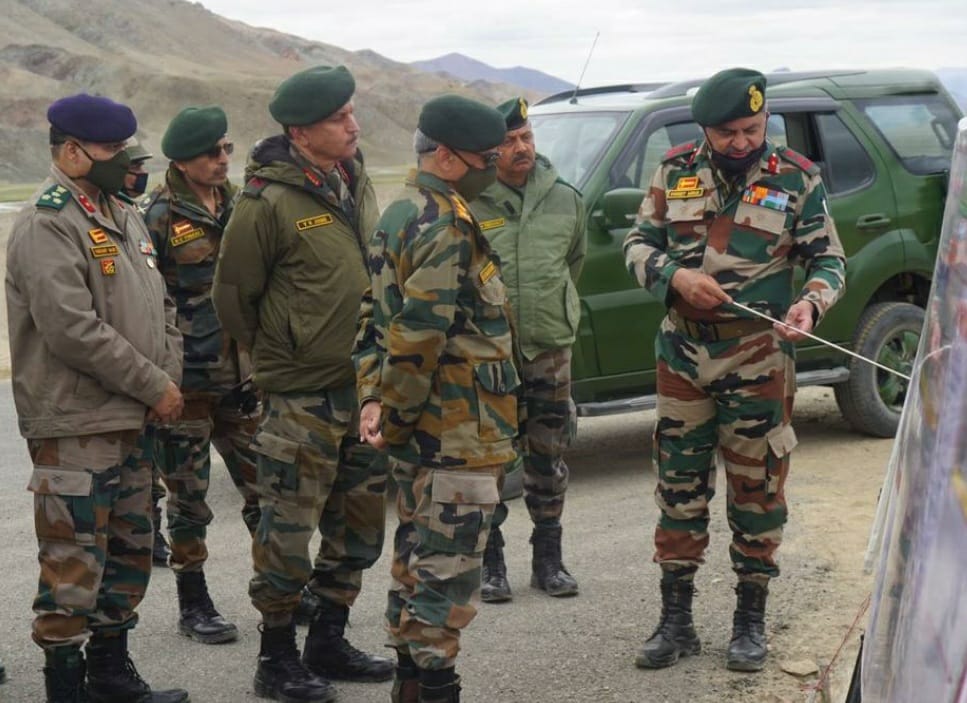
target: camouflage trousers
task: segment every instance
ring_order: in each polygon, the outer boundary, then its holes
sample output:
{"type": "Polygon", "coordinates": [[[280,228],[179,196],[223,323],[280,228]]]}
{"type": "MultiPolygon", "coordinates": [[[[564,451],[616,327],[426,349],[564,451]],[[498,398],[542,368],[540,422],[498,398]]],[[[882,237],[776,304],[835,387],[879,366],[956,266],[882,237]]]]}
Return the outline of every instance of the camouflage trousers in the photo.
{"type": "Polygon", "coordinates": [[[399,522],[395,535],[386,618],[389,645],[411,656],[420,668],[431,670],[452,667],[460,648],[460,633],[475,617],[480,588],[482,559],[503,476],[503,466],[456,470],[428,468],[418,465],[416,454],[405,459],[397,455],[390,457],[390,467],[398,488],[397,507],[399,522]]]}
{"type": "Polygon", "coordinates": [[[178,422],[156,431],[158,445],[156,457],[163,481],[168,490],[167,515],[171,554],[170,566],[174,572],[200,571],[208,557],[206,542],[207,527],[213,519],[213,514],[206,501],[211,473],[211,445],[215,447],[225,462],[229,475],[243,499],[242,518],[250,534],[254,533],[259,521],[259,507],[256,483],[255,453],[249,447],[258,422],[256,418],[242,415],[237,408],[221,405],[222,395],[214,393],[186,393],[184,412],[178,422]]]}
{"type": "Polygon", "coordinates": [[[381,554],[385,524],[386,462],[371,446],[360,442],[358,435],[358,409],[354,385],[310,394],[265,394],[262,419],[252,445],[257,454],[257,471],[262,513],[253,544],[254,575],[249,586],[250,597],[268,627],[288,624],[300,600],[300,591],[306,584],[319,597],[338,605],[352,606],[360,590],[363,570],[373,565],[381,554]],[[309,542],[317,528],[322,538],[314,564],[310,561],[309,542]]]}
{"type": "Polygon", "coordinates": [[[93,631],[114,631],[133,628],[137,620],[135,609],[142,600],[149,580],[153,534],[151,522],[152,440],[150,433],[133,430],[83,436],[28,440],[28,448],[34,467],[28,487],[34,494],[35,528],[38,542],[40,571],[38,589],[34,602],[33,640],[43,648],[83,645],[93,631]]]}
{"type": "Polygon", "coordinates": [[[733,535],[730,550],[731,562],[740,579],[764,582],[780,573],[775,558],[787,517],[784,487],[789,467],[789,455],[797,441],[790,423],[795,389],[794,349],[771,330],[734,339],[704,343],[678,333],[666,317],[656,341],[658,403],[654,447],[658,476],[655,500],[662,513],[655,534],[655,560],[667,571],[688,578],[702,562],[708,542],[709,503],[715,492],[717,453],[725,467],[727,491],[727,516],[733,535]]]}
{"type": "MultiPolygon", "coordinates": [[[[525,504],[534,523],[561,520],[569,474],[563,455],[576,434],[576,409],[571,396],[571,348],[562,348],[541,353],[533,359],[524,362],[522,368],[523,398],[526,408],[526,420],[522,439],[525,504]]],[[[507,514],[506,504],[501,503],[494,517],[493,526],[500,527],[507,514]]]]}

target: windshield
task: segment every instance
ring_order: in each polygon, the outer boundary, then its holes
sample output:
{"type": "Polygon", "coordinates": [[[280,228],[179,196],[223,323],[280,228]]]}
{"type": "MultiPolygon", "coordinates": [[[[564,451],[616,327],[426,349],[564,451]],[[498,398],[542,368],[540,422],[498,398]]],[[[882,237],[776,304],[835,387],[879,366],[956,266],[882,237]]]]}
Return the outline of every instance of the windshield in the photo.
{"type": "Polygon", "coordinates": [[[537,150],[550,159],[562,178],[578,188],[582,188],[597,162],[627,117],[628,112],[581,112],[583,113],[531,114],[529,118],[534,130],[537,150]]]}

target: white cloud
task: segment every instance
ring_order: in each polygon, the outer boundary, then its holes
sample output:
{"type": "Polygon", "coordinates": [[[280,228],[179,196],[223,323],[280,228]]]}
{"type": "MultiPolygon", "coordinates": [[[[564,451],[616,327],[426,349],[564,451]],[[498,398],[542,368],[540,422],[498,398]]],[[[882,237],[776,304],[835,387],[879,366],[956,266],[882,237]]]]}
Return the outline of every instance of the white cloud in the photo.
{"type": "Polygon", "coordinates": [[[794,69],[903,66],[931,68],[964,65],[963,37],[967,36],[967,6],[960,0],[792,0],[781,5],[722,3],[714,0],[664,1],[593,0],[586,2],[484,0],[472,3],[443,3],[424,0],[355,0],[349,3],[310,4],[300,0],[204,0],[205,6],[217,13],[258,26],[265,26],[353,50],[368,48],[395,60],[414,61],[456,51],[498,67],[526,65],[574,82],[580,73],[596,32],[601,32],[584,81],[588,85],[616,82],[697,77],[734,64],[769,70],[782,66],[794,69]]]}

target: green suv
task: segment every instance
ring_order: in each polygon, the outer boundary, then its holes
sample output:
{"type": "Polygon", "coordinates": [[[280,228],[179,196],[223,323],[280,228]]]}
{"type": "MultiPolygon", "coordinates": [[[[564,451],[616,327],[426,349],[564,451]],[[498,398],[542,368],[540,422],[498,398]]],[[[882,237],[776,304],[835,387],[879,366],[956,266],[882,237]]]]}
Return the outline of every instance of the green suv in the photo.
{"type": "MultiPolygon", "coordinates": [[[[798,73],[778,72],[768,76],[768,139],[800,152],[820,166],[829,197],[829,206],[848,258],[846,292],[817,329],[816,334],[909,375],[917,347],[939,239],[952,148],[961,111],[933,73],[913,69],[798,73]]],[[[654,407],[655,377],[654,337],[665,311],[663,305],[635,283],[624,267],[622,244],[661,158],[672,146],[702,137],[700,128],[691,120],[690,100],[701,80],[669,84],[625,85],[581,90],[551,96],[530,109],[538,150],[551,159],[563,178],[581,189],[588,213],[588,254],[579,286],[583,313],[573,353],[573,394],[581,416],[599,415],[654,407]]],[[[855,429],[876,436],[893,436],[908,387],[905,380],[809,339],[798,345],[798,385],[832,385],[841,411],[855,429]]]]}

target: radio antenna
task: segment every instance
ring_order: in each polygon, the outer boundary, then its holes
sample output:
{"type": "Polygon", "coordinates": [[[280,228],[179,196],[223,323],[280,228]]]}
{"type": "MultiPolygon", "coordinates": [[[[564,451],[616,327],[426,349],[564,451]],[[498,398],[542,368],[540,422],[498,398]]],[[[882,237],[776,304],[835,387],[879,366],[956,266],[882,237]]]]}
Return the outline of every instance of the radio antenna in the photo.
{"type": "Polygon", "coordinates": [[[587,68],[596,45],[598,39],[600,35],[600,31],[597,31],[585,63],[577,83],[575,86],[571,99],[569,101],[570,104],[577,104],[577,95],[584,77],[587,68]]]}

